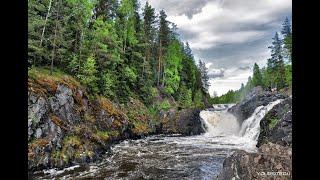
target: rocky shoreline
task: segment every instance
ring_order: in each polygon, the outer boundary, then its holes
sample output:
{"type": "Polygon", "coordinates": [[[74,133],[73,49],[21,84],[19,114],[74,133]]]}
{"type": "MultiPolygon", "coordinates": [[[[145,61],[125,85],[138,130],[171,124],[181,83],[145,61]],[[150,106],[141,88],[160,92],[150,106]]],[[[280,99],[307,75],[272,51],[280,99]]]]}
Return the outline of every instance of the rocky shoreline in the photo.
{"type": "Polygon", "coordinates": [[[278,93],[264,92],[259,88],[255,88],[246,99],[230,109],[230,112],[241,114],[237,117],[242,121],[252,113],[254,109],[261,105],[265,105],[277,99],[284,99],[283,101],[272,108],[260,122],[260,134],[258,140],[257,146],[258,148],[256,153],[249,153],[241,150],[237,150],[230,156],[225,159],[221,173],[217,176],[217,180],[243,179],[271,179],[276,179],[283,180],[292,179],[292,98],[278,93]]]}
{"type": "Polygon", "coordinates": [[[151,115],[143,103],[136,99],[132,99],[127,104],[123,105],[116,104],[101,96],[88,93],[86,89],[73,79],[68,77],[58,79],[34,78],[28,78],[28,170],[31,172],[44,169],[55,168],[59,169],[78,164],[84,164],[95,161],[99,161],[103,155],[109,150],[112,145],[126,139],[136,139],[155,134],[171,134],[194,135],[204,132],[199,115],[201,109],[185,109],[179,110],[172,108],[155,115],[151,115]]]}

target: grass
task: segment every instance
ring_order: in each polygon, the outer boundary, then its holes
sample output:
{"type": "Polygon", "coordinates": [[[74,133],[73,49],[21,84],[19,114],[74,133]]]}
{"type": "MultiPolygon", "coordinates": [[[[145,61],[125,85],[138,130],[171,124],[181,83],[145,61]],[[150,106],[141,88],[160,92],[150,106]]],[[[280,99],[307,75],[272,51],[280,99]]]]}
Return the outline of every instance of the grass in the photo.
{"type": "Polygon", "coordinates": [[[34,92],[44,94],[48,92],[55,92],[59,84],[63,84],[67,86],[72,89],[74,89],[81,86],[79,82],[71,76],[61,71],[62,70],[55,69],[52,74],[50,74],[50,70],[46,68],[33,68],[28,71],[28,82],[29,90],[34,91],[34,92]]]}

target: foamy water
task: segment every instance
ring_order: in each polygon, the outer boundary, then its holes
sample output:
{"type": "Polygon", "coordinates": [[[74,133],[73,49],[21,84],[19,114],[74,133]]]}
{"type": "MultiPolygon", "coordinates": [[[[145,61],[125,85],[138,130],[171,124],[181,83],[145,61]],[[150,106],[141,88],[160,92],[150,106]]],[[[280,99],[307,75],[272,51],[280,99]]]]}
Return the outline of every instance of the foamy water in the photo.
{"type": "Polygon", "coordinates": [[[169,136],[161,135],[152,136],[138,140],[127,140],[115,145],[111,149],[112,155],[107,157],[100,163],[92,163],[87,166],[75,166],[61,170],[53,169],[39,172],[31,176],[29,179],[50,179],[54,178],[59,179],[213,179],[220,173],[224,159],[236,149],[240,149],[248,151],[256,151],[257,138],[259,134],[259,125],[260,121],[273,106],[281,102],[283,100],[278,100],[266,106],[261,106],[257,108],[251,116],[240,124],[236,118],[226,110],[234,105],[219,105],[213,106],[215,110],[207,111],[201,111],[200,115],[207,132],[201,135],[185,137],[178,135],[173,135],[169,136]]]}

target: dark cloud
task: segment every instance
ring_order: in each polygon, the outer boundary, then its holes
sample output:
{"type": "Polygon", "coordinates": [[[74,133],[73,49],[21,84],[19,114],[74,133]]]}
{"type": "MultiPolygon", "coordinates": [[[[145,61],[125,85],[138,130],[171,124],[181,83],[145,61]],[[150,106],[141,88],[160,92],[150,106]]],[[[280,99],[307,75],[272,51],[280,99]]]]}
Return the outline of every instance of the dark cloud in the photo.
{"type": "Polygon", "coordinates": [[[225,70],[223,68],[219,69],[215,69],[211,67],[213,66],[210,66],[208,69],[208,77],[211,79],[220,77],[224,77],[225,70]]]}
{"type": "Polygon", "coordinates": [[[200,13],[202,8],[206,5],[209,0],[182,0],[184,1],[178,0],[152,0],[150,1],[156,9],[165,9],[166,13],[172,15],[185,15],[190,19],[192,18],[194,14],[200,13]]]}

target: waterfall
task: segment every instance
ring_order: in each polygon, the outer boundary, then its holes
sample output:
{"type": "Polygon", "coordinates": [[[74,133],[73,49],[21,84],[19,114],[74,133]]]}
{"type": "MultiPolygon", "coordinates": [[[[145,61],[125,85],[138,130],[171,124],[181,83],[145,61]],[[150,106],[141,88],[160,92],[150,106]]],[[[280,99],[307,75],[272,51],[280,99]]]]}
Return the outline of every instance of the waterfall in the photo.
{"type": "Polygon", "coordinates": [[[267,113],[268,112],[276,105],[283,101],[283,99],[279,99],[277,100],[272,102],[265,106],[261,106],[257,107],[252,115],[247,119],[243,121],[239,134],[239,135],[252,140],[257,141],[260,131],[260,122],[267,113]]]}
{"type": "Polygon", "coordinates": [[[279,99],[273,102],[272,102],[265,106],[260,106],[256,108],[253,114],[240,125],[236,117],[231,114],[227,110],[232,105],[217,105],[213,106],[213,111],[208,110],[200,112],[200,116],[206,128],[206,135],[213,136],[228,135],[241,137],[242,139],[246,139],[253,142],[257,141],[260,131],[260,122],[267,113],[269,111],[276,105],[283,101],[282,99],[279,99]]]}
{"type": "Polygon", "coordinates": [[[237,135],[240,129],[240,126],[235,116],[230,113],[227,112],[227,109],[231,106],[229,105],[216,105],[218,106],[214,106],[214,111],[206,110],[208,111],[202,111],[200,112],[200,116],[206,128],[205,128],[207,132],[206,135],[212,136],[227,135],[237,135]]]}

